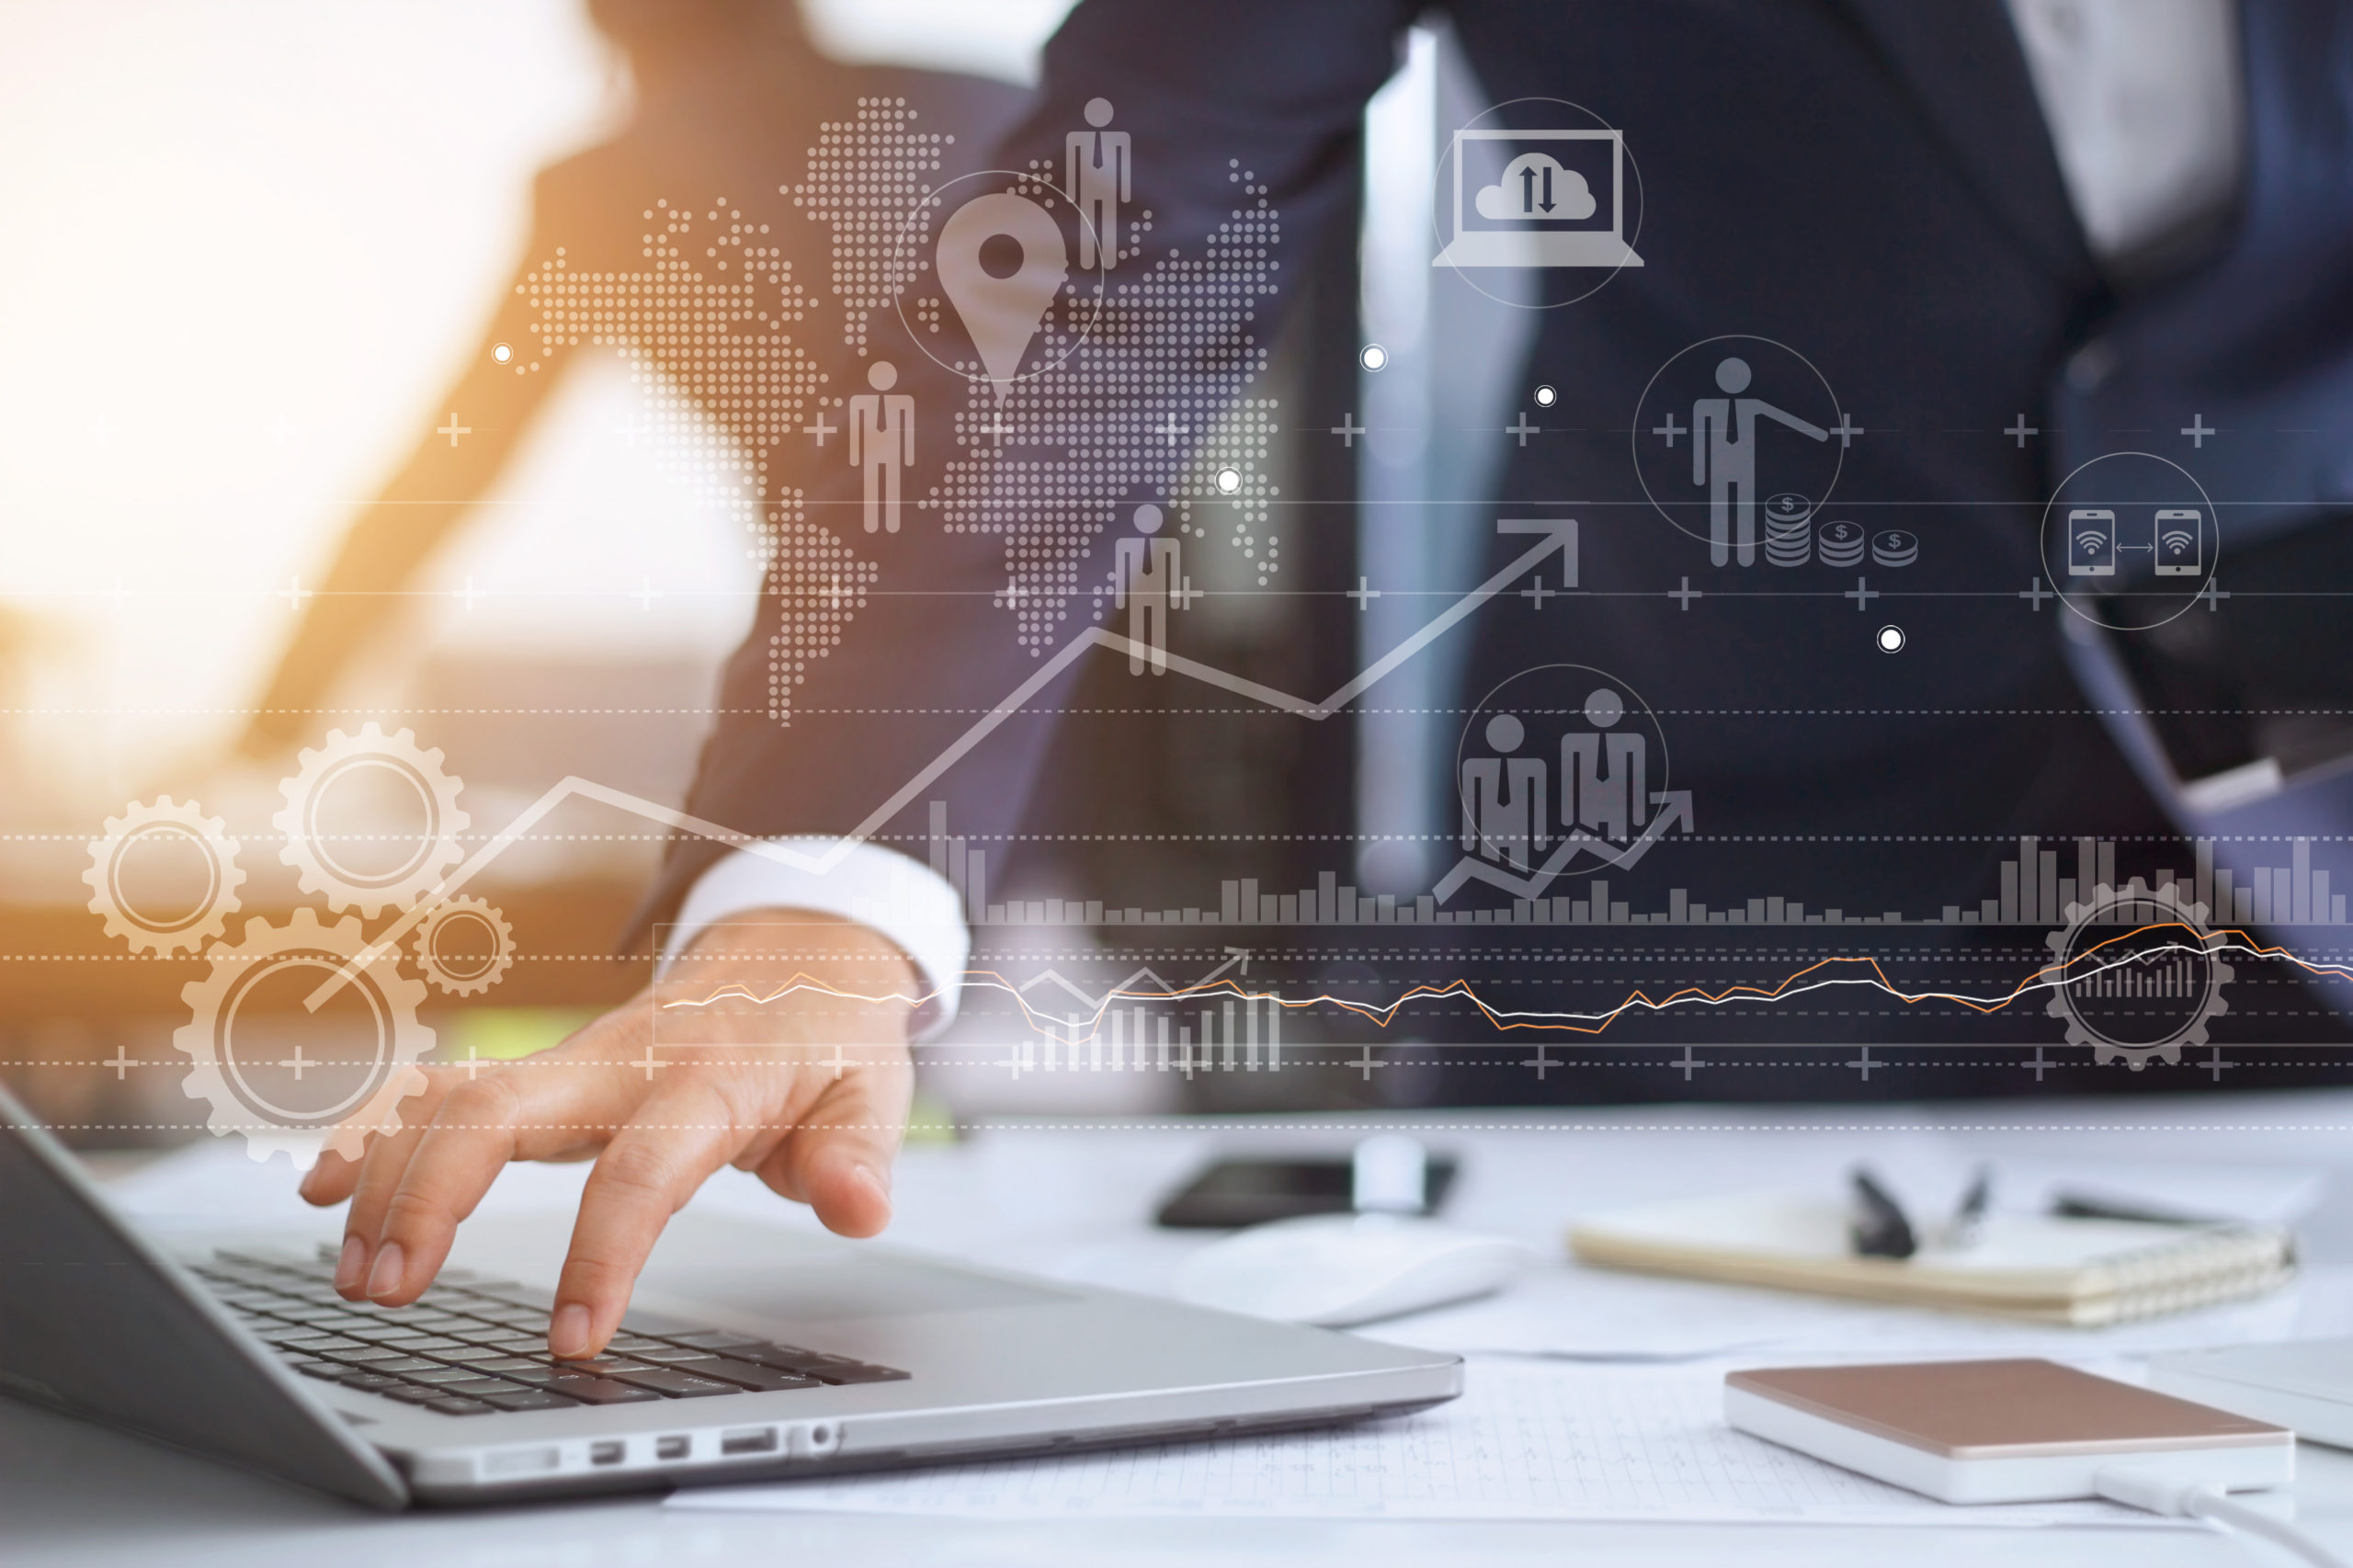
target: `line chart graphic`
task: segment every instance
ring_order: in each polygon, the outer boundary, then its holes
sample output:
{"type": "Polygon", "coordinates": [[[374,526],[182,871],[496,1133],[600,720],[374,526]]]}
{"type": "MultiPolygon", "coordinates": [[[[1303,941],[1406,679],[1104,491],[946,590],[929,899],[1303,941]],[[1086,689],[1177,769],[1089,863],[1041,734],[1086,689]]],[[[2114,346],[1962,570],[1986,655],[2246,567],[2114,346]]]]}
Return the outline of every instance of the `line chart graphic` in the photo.
{"type": "Polygon", "coordinates": [[[304,998],[304,1006],[314,1013],[366,966],[391,949],[557,807],[574,797],[601,802],[656,823],[819,875],[831,871],[993,733],[1094,647],[1164,662],[1169,670],[1313,722],[1331,718],[1557,551],[1564,586],[1574,587],[1577,578],[1577,524],[1574,518],[1500,518],[1499,534],[1537,536],[1537,542],[1320,702],[1297,697],[1093,626],[1075,637],[830,847],[815,852],[775,844],[576,776],[567,777],[543,793],[347,964],[304,998]]]}
{"type": "MultiPolygon", "coordinates": [[[[1415,1003],[1450,999],[1467,1002],[1498,1030],[1557,1030],[1597,1036],[1628,1014],[1748,1003],[1779,1004],[1836,987],[1868,987],[1910,1007],[1941,1002],[1983,1015],[2003,1011],[2031,996],[2073,989],[2110,990],[2129,986],[2154,965],[2182,958],[2245,957],[2281,961],[2317,977],[2353,981],[2353,965],[2309,960],[2282,945],[2266,945],[2235,927],[2205,932],[2184,921],[2163,921],[2131,927],[2040,967],[2006,990],[1978,996],[1952,990],[1907,990],[1893,981],[1878,959],[1866,955],[1827,957],[1809,963],[1771,985],[1685,986],[1654,997],[1638,988],[1609,1006],[1587,1010],[1509,1009],[1492,1006],[1468,980],[1412,986],[1382,1004],[1323,993],[1299,996],[1245,986],[1224,973],[1236,960],[1189,984],[1144,989],[1135,975],[1092,997],[1060,976],[1062,985],[1092,1011],[1061,1018],[1034,1006],[1025,994],[1049,976],[1018,985],[995,971],[970,971],[964,986],[999,992],[1012,998],[1030,1028],[1077,1048],[1118,1028],[1121,1004],[1169,1004],[1216,998],[1269,1009],[1270,1016],[1330,1007],[1389,1028],[1415,1003]]],[[[837,988],[801,971],[782,984],[761,992],[736,983],[656,1005],[663,1011],[701,1010],[731,1000],[763,1006],[797,994],[818,994],[839,1000],[921,1006],[934,995],[869,994],[837,988]]],[[[1279,1027],[1267,1038],[1279,1053],[1279,1027]]]]}

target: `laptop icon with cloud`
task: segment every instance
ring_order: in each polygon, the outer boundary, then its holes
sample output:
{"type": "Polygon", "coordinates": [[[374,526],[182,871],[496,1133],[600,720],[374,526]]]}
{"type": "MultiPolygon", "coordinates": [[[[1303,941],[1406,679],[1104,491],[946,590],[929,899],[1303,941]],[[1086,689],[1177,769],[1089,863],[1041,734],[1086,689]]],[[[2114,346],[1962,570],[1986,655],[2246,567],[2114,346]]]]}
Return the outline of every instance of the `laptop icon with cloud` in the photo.
{"type": "Polygon", "coordinates": [[[1609,267],[1644,265],[1624,238],[1624,156],[1620,131],[1602,129],[1543,131],[1469,129],[1454,131],[1450,239],[1433,265],[1474,267],[1609,267]]]}

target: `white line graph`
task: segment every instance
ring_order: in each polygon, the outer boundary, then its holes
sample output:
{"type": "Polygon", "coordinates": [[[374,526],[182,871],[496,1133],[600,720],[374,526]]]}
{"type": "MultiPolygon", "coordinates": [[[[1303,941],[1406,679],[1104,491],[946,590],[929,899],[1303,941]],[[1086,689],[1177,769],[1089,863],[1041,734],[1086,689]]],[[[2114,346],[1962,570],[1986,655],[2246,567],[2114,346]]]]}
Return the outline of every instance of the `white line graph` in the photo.
{"type": "MultiPolygon", "coordinates": [[[[1065,645],[848,832],[822,852],[793,848],[572,775],[549,789],[360,952],[349,959],[305,998],[305,1009],[315,1012],[369,965],[395,949],[403,938],[557,807],[574,798],[596,801],[658,824],[819,875],[827,874],[1035,697],[1094,647],[1152,658],[1153,649],[1100,628],[1090,628],[1065,645]]],[[[1577,585],[1577,521],[1573,518],[1501,518],[1498,533],[1540,536],[1533,545],[1325,699],[1313,702],[1172,653],[1159,655],[1169,670],[1297,716],[1319,722],[1337,713],[1557,550],[1561,554],[1563,588],[1577,585]]]]}
{"type": "MultiPolygon", "coordinates": [[[[1172,987],[1156,974],[1149,974],[1156,990],[1142,990],[1132,977],[1096,995],[1051,968],[1019,985],[988,971],[969,971],[960,983],[965,989],[995,991],[1013,1000],[1032,1028],[1047,1033],[1063,1029],[1073,1043],[1085,1042],[1121,1002],[1160,1003],[1230,998],[1296,1011],[1324,1008],[1347,1012],[1386,1027],[1416,1001],[1465,1000],[1499,1028],[1562,1028],[1594,1034],[1627,1014],[1782,1003],[1827,990],[1861,986],[1908,1006],[1942,1001],[1982,1013],[2001,1011],[2033,994],[2085,987],[2109,976],[2143,969],[2157,958],[2232,956],[2280,960],[2315,975],[2353,981],[2353,966],[2303,958],[2283,947],[2261,945],[2234,929],[2202,932],[2181,925],[2188,935],[2099,959],[2086,957],[2043,965],[2006,991],[1980,994],[1940,989],[1909,991],[1894,983],[1871,955],[1838,955],[1816,960],[1775,985],[1735,983],[1715,992],[1687,985],[1656,999],[1637,989],[1617,1003],[1595,1009],[1518,1009],[1491,1006],[1469,981],[1414,985],[1387,1002],[1370,1002],[1323,991],[1300,996],[1246,986],[1223,977],[1232,961],[1190,985],[1172,987]],[[1077,1019],[1036,1011],[1026,994],[1040,984],[1052,984],[1092,1011],[1077,1019]],[[1833,965],[1853,966],[1855,972],[1816,973],[1833,965]]],[[[865,995],[801,975],[771,990],[756,992],[741,984],[726,984],[703,996],[671,999],[658,1004],[664,1011],[703,1009],[733,999],[764,1005],[801,994],[919,1006],[936,994],[865,995]]]]}

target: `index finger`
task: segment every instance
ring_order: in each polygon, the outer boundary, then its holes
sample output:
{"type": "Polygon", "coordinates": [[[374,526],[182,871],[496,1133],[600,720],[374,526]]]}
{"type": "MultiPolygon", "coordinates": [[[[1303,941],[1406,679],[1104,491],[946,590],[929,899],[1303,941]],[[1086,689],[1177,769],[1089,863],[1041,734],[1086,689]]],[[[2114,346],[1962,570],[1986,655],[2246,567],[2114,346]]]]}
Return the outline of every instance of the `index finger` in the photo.
{"type": "Polygon", "coordinates": [[[547,1064],[516,1065],[449,1087],[430,1122],[405,1150],[396,1142],[366,1165],[347,1219],[347,1232],[366,1244],[367,1256],[361,1267],[367,1296],[383,1305],[407,1305],[429,1285],[449,1254],[458,1224],[472,1212],[503,1168],[513,1160],[551,1157],[577,1147],[583,1138],[626,1117],[634,1096],[625,1072],[552,1058],[547,1064]]]}
{"type": "Polygon", "coordinates": [[[588,1176],[551,1319],[550,1349],[558,1358],[582,1358],[600,1350],[618,1328],[638,1275],[667,1221],[712,1173],[728,1163],[745,1136],[722,1095],[708,1082],[687,1080],[646,1100],[633,1119],[615,1133],[588,1176]]]}

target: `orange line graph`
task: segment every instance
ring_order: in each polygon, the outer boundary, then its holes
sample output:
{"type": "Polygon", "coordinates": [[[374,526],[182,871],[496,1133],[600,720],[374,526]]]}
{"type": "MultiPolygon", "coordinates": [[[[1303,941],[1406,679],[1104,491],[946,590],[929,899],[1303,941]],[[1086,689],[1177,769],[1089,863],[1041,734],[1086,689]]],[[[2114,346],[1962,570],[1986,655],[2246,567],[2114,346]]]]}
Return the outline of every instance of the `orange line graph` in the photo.
{"type": "MultiPolygon", "coordinates": [[[[1154,991],[1114,987],[1097,1001],[1092,1016],[1056,1017],[1035,1010],[1016,984],[992,971],[967,971],[962,984],[1001,991],[1013,997],[1030,1028],[1076,1040],[1097,1029],[1117,1005],[1222,998],[1267,1003],[1291,1011],[1330,1006],[1389,1028],[1402,1010],[1416,1001],[1465,1000],[1499,1030],[1533,1029],[1598,1035],[1630,1011],[1661,1012],[1680,1006],[1716,1006],[1745,1001],[1774,1003],[1829,986],[1863,984],[1910,1006],[1942,1000],[1984,1015],[2002,1011],[2032,993],[2051,991],[2165,953],[2243,956],[2282,960],[2314,974],[2353,980],[2353,968],[2305,960],[2283,946],[2265,946],[2236,928],[2202,932],[2182,921],[2143,925],[2091,945],[2081,954],[2041,967],[2004,994],[1978,998],[1949,991],[1906,992],[1890,978],[1877,958],[1832,956],[1811,962],[1773,985],[1735,984],[1718,991],[1690,985],[1654,998],[1638,987],[1613,1006],[1592,1012],[1507,1011],[1492,1006],[1465,980],[1412,986],[1387,1004],[1369,1003],[1323,993],[1299,998],[1245,987],[1230,978],[1154,991]],[[2182,932],[2187,938],[2104,958],[2118,944],[2168,931],[2182,932]]],[[[765,994],[732,983],[704,995],[659,1003],[664,1010],[703,1008],[732,998],[760,1006],[802,993],[879,1005],[894,1001],[916,1008],[937,998],[940,993],[866,994],[838,988],[802,971],[765,994]]]]}

